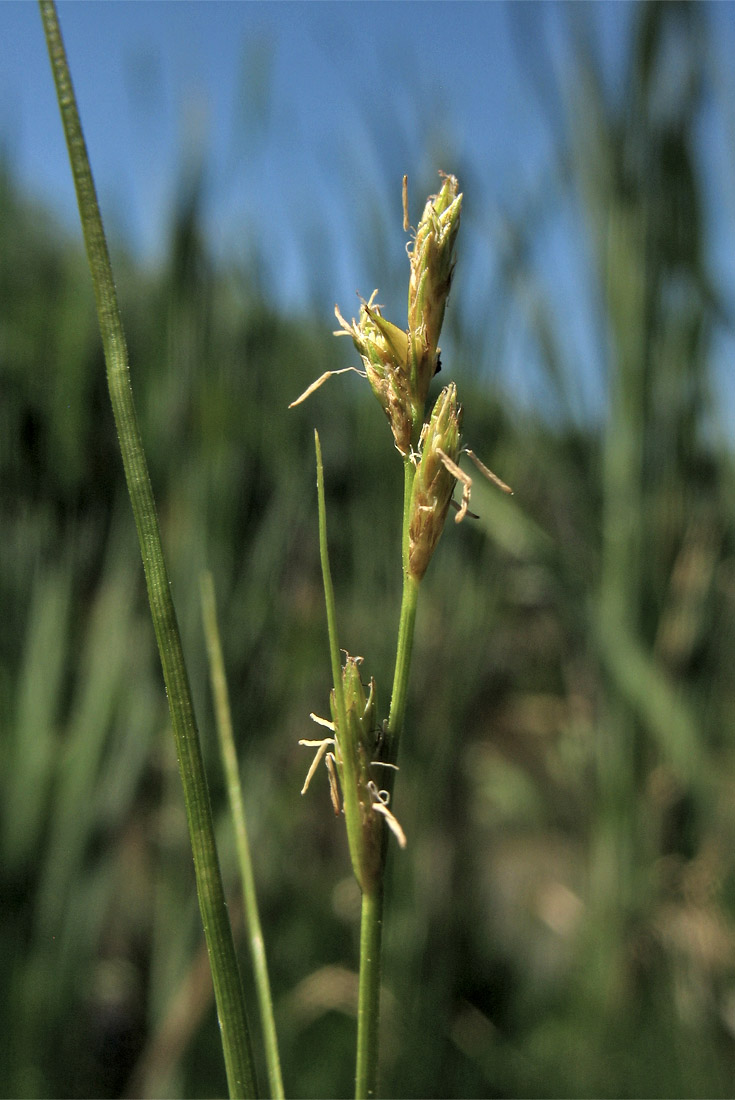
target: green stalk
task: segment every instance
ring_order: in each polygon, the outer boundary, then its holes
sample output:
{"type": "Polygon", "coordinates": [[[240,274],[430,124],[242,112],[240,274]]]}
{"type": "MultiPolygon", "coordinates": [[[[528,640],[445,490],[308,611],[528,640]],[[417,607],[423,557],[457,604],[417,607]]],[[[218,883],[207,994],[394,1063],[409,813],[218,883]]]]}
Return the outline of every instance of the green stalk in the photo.
{"type": "Polygon", "coordinates": [[[420,581],[410,574],[408,565],[410,504],[416,467],[408,455],[404,460],[404,500],[402,542],[403,585],[394,678],[389,716],[389,758],[392,763],[396,763],[400,738],[404,723],[420,581]]]}
{"type": "Polygon", "coordinates": [[[226,780],[231,815],[234,825],[250,953],[258,999],[268,1075],[271,1096],[276,1100],[284,1097],[280,1060],[264,941],[258,908],[250,846],[248,838],[240,773],[234,741],[230,703],[217,618],[214,582],[211,572],[206,572],[201,578],[201,599],[219,744],[226,780]]]}
{"type": "Polygon", "coordinates": [[[343,688],[342,668],[336,621],[336,609],[328,553],[325,495],[322,456],[318,432],[314,431],[316,451],[320,553],[327,618],[329,644],[338,728],[340,733],[343,776],[342,789],[348,844],[354,873],[363,892],[370,876],[365,873],[363,854],[364,844],[360,806],[357,797],[357,779],[355,765],[356,750],[354,730],[348,721],[343,688]]]}
{"type": "Polygon", "coordinates": [[[73,174],[88,261],[92,277],[114,417],[142,555],[149,601],[166,685],[194,861],[197,890],[212,971],[229,1091],[231,1097],[253,1097],[257,1093],[242,989],[218,860],[210,803],[188,679],[163,553],[154,499],[133,402],[126,343],[100,212],[55,6],[52,0],[40,0],[40,10],[73,174]]]}
{"type": "MultiPolygon", "coordinates": [[[[428,422],[424,425],[424,410],[430,382],[439,367],[438,341],[454,264],[454,249],[462,199],[455,176],[444,176],[440,193],[429,198],[408,254],[411,266],[407,333],[383,319],[373,297],[361,307],[359,322],[347,323],[336,308],[341,329],[350,334],[362,359],[371,388],[389,419],[396,447],[404,456],[404,499],[402,533],[403,585],[393,689],[386,734],[386,763],[395,765],[405,716],[420,581],[441,534],[455,481],[450,465],[459,459],[461,415],[454,384],[443,388],[428,422]],[[416,447],[421,453],[416,466],[416,447]]],[[[377,1088],[383,888],[388,836],[384,821],[373,843],[373,858],[369,874],[357,876],[363,890],[361,926],[356,1083],[356,1098],[375,1096],[377,1088]]],[[[320,501],[320,537],[325,586],[327,592],[326,540],[320,455],[317,441],[320,501]]],[[[393,788],[392,773],[384,778],[388,796],[380,795],[383,805],[372,804],[371,817],[390,814],[386,807],[393,788]]],[[[335,631],[329,626],[335,682],[339,664],[335,631]]],[[[408,229],[409,221],[404,177],[404,229],[408,229]]],[[[387,815],[388,824],[394,829],[398,823],[387,815]]],[[[327,598],[332,600],[330,583],[327,598]]]]}
{"type": "Polygon", "coordinates": [[[360,947],[360,974],[359,979],[356,1078],[355,1096],[357,1100],[376,1097],[377,1093],[380,1011],[381,961],[383,911],[383,882],[381,873],[370,893],[364,892],[362,897],[360,947]]]}
{"type": "MultiPolygon", "coordinates": [[[[384,891],[383,882],[387,845],[384,843],[381,869],[371,893],[363,892],[361,915],[360,959],[356,1085],[355,1100],[376,1097],[377,1091],[380,1009],[381,957],[384,891]]],[[[420,582],[408,572],[409,527],[408,523],[415,468],[409,456],[404,461],[404,503],[402,545],[403,587],[393,688],[388,723],[388,745],[389,761],[395,763],[404,722],[420,582]]],[[[388,772],[385,782],[392,794],[394,772],[388,772]]]]}

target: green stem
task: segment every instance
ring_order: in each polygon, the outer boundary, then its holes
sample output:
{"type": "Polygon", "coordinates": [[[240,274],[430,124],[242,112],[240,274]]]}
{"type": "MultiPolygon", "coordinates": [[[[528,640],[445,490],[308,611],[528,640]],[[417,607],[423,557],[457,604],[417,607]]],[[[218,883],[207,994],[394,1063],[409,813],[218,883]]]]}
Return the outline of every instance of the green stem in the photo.
{"type": "Polygon", "coordinates": [[[408,690],[420,581],[405,573],[402,598],[393,689],[388,723],[390,736],[389,749],[389,758],[391,763],[396,763],[400,738],[404,724],[408,690]]]}
{"type": "Polygon", "coordinates": [[[379,879],[371,893],[363,893],[361,915],[360,958],[360,977],[358,999],[358,1028],[355,1096],[359,1100],[376,1097],[377,1091],[380,1010],[381,954],[383,911],[383,879],[379,879]]]}
{"type": "Polygon", "coordinates": [[[336,621],[336,608],[328,554],[325,495],[322,457],[319,436],[315,430],[315,447],[316,451],[320,553],[327,618],[331,666],[334,688],[342,772],[342,791],[348,843],[353,870],[361,889],[365,890],[369,876],[365,873],[364,842],[361,811],[357,795],[357,777],[355,761],[357,752],[354,730],[348,721],[343,686],[342,668],[336,621]]]}
{"type": "Polygon", "coordinates": [[[404,456],[404,493],[402,523],[402,545],[401,543],[403,573],[404,579],[408,576],[409,562],[409,537],[410,505],[412,492],[416,471],[416,467],[409,456],[404,456]]]}
{"type": "Polygon", "coordinates": [[[410,504],[416,468],[409,456],[404,461],[404,501],[402,543],[403,585],[395,668],[389,716],[389,758],[392,763],[396,763],[400,738],[403,728],[406,706],[420,581],[410,574],[408,565],[410,504]]]}
{"type": "MultiPolygon", "coordinates": [[[[384,896],[383,883],[387,846],[384,842],[381,868],[372,891],[363,893],[361,917],[360,962],[356,1083],[356,1100],[377,1096],[380,1013],[381,953],[384,896]]],[[[408,571],[409,523],[410,503],[416,467],[408,457],[404,462],[404,500],[402,541],[403,587],[393,688],[388,723],[388,760],[395,764],[405,716],[418,599],[419,583],[408,571]]],[[[385,782],[390,792],[393,788],[392,772],[388,772],[385,782]]]]}
{"type": "Polygon", "coordinates": [[[277,1100],[284,1097],[284,1091],[264,940],[258,908],[251,852],[248,836],[240,774],[234,740],[230,704],[217,617],[214,583],[211,572],[206,572],[201,578],[201,598],[219,745],[225,774],[231,815],[234,825],[250,953],[259,1007],[271,1097],[277,1100]]]}
{"type": "Polygon", "coordinates": [[[104,350],[110,394],[128,488],[140,544],[151,612],[165,679],[192,848],[198,896],[210,960],[229,1090],[233,1098],[257,1095],[242,989],[217,854],[211,809],[191,695],[162,547],[152,488],[133,403],[125,337],[102,222],[55,6],[51,0],[41,0],[40,9],[73,175],[104,350]]]}

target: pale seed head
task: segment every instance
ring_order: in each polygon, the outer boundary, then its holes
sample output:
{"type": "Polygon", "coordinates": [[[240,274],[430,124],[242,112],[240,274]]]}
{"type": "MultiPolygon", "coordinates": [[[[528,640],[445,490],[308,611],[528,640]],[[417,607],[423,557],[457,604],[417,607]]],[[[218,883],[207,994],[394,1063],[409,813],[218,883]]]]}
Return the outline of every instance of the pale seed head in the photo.
{"type": "Polygon", "coordinates": [[[379,306],[374,304],[375,291],[368,302],[362,302],[359,319],[348,324],[335,306],[335,313],[343,330],[350,334],[363,362],[368,380],[374,393],[388,417],[397,449],[405,456],[410,450],[413,427],[417,412],[411,388],[408,364],[408,334],[383,318],[379,306]]]}
{"type": "Polygon", "coordinates": [[[411,270],[409,288],[408,321],[411,367],[417,399],[423,408],[430,382],[439,367],[439,350],[438,343],[455,263],[455,246],[460,220],[462,196],[458,191],[458,180],[453,176],[444,176],[440,192],[428,199],[418,226],[413,244],[409,251],[411,270]]]}
{"type": "Polygon", "coordinates": [[[456,480],[445,464],[441,452],[455,464],[459,456],[461,444],[460,434],[462,410],[457,401],[455,384],[451,382],[439,395],[429,421],[425,426],[420,441],[420,457],[415,475],[410,506],[409,527],[409,572],[419,581],[423,576],[442,532],[456,480]]]}

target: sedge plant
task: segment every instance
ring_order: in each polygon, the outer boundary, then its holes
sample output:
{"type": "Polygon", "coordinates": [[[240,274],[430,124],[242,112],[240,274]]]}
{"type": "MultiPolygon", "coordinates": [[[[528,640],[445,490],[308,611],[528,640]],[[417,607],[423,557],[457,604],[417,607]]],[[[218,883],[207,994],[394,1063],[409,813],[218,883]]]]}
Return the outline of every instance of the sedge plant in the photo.
{"type": "MultiPolygon", "coordinates": [[[[319,437],[315,433],[320,547],[333,682],[330,698],[331,719],[311,717],[329,730],[327,737],[299,742],[317,750],[301,793],[305,792],[321,759],[326,762],[334,812],[344,812],[351,863],[362,894],[356,1071],[356,1098],[376,1096],[378,1081],[378,1048],[384,884],[389,837],[405,848],[407,839],[391,805],[400,741],[405,723],[410,670],[420,586],[445,525],[450,506],[455,502],[457,522],[467,516],[471,479],[460,467],[462,410],[453,381],[442,389],[427,418],[429,384],[440,369],[439,338],[453,275],[462,199],[455,176],[443,175],[439,193],[429,197],[409,248],[408,324],[405,331],[384,318],[374,292],[369,301],[362,301],[359,318],[348,323],[335,306],[340,328],[336,335],[349,334],[360,356],[362,368],[347,368],[365,376],[388,419],[395,447],[403,463],[404,487],[401,547],[403,582],[393,683],[387,719],[380,720],[377,687],[372,677],[366,690],[359,671],[364,659],[346,654],[342,662],[328,554],[323,467],[319,437]],[[452,497],[458,481],[462,484],[462,501],[457,505],[452,497]]],[[[298,405],[335,372],[326,372],[291,405],[298,405]]],[[[468,450],[479,469],[506,491],[511,491],[468,450]]],[[[403,183],[404,231],[410,230],[405,176],[403,183]]]]}
{"type": "MultiPolygon", "coordinates": [[[[408,841],[391,805],[401,735],[404,728],[419,589],[443,529],[458,480],[463,488],[456,521],[467,516],[471,478],[460,469],[462,411],[454,382],[443,387],[427,419],[426,408],[430,383],[440,367],[439,337],[452,279],[462,199],[455,176],[443,176],[440,192],[429,198],[409,249],[408,327],[404,330],[384,319],[374,296],[362,303],[359,318],[348,324],[336,308],[341,333],[350,334],[362,360],[362,370],[387,417],[404,468],[404,498],[401,543],[403,585],[393,685],[387,717],[381,721],[376,683],[362,684],[362,657],[341,656],[328,554],[323,465],[318,435],[316,442],[320,548],[333,682],[329,719],[313,718],[328,730],[325,737],[300,742],[317,750],[303,792],[323,758],[327,766],[334,813],[344,812],[351,862],[362,896],[356,1073],[356,1097],[377,1095],[380,981],[385,867],[390,836],[404,849],[408,841]]],[[[198,895],[213,980],[229,1092],[232,1097],[257,1096],[250,1037],[240,977],[219,863],[201,746],[163,552],[154,498],[132,396],[126,343],[103,226],[54,1],[40,0],[40,8],[73,174],[103,344],[109,389],[127,484],[139,539],[152,617],[167,690],[193,856],[198,895]]],[[[231,731],[211,580],[205,580],[203,595],[218,721],[236,831],[271,1095],[283,1096],[276,1034],[231,731]]],[[[506,491],[510,490],[467,450],[479,469],[506,491]]],[[[330,376],[327,372],[293,404],[297,404],[330,376]]],[[[404,230],[409,227],[404,177],[404,230]]]]}

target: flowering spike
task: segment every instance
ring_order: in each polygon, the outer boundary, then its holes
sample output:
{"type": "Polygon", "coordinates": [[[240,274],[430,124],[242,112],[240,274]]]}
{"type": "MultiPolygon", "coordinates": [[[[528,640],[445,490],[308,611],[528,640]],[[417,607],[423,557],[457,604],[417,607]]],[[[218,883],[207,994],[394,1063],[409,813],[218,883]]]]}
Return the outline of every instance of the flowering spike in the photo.
{"type": "Polygon", "coordinates": [[[439,395],[429,421],[425,426],[420,441],[420,456],[415,475],[410,505],[409,526],[409,572],[417,581],[423,577],[442,531],[457,478],[447,464],[455,465],[460,453],[460,433],[462,410],[457,401],[455,384],[451,382],[439,395]]]}
{"type": "Polygon", "coordinates": [[[404,455],[409,454],[414,422],[423,410],[423,403],[419,414],[412,396],[408,366],[408,334],[383,318],[378,305],[374,304],[376,290],[367,303],[363,301],[358,321],[347,322],[335,305],[335,313],[342,329],[350,334],[363,362],[368,380],[374,393],[384,410],[389,420],[397,449],[404,455]]]}
{"type": "Polygon", "coordinates": [[[408,304],[408,325],[411,347],[411,363],[412,381],[418,401],[423,408],[431,380],[438,371],[440,350],[438,343],[455,263],[455,246],[460,220],[462,196],[458,191],[458,181],[453,175],[444,175],[440,192],[428,199],[409,255],[411,267],[408,304]]]}
{"type": "MultiPolygon", "coordinates": [[[[342,332],[350,334],[362,359],[368,380],[390,423],[396,447],[403,456],[408,456],[419,438],[430,382],[439,369],[440,352],[438,342],[454,265],[454,248],[459,225],[462,198],[455,176],[443,176],[441,191],[427,202],[412,245],[408,251],[411,267],[409,291],[408,330],[403,330],[382,317],[381,307],[375,304],[376,290],[368,302],[362,302],[359,319],[348,323],[336,306],[335,311],[342,332]]],[[[402,193],[405,231],[409,231],[407,181],[404,175],[402,193]]]]}
{"type": "Polygon", "coordinates": [[[329,695],[333,721],[311,715],[312,719],[333,734],[322,739],[301,739],[298,744],[317,750],[301,792],[306,791],[320,762],[324,760],[327,768],[332,805],[337,815],[343,807],[348,824],[348,838],[353,869],[362,889],[368,887],[379,873],[382,849],[382,822],[393,832],[401,846],[405,846],[405,836],[395,817],[387,807],[388,794],[377,787],[372,770],[377,767],[396,767],[373,758],[379,753],[381,731],[376,717],[377,705],[375,681],[371,678],[367,691],[361,680],[359,667],[363,659],[346,654],[341,677],[345,711],[346,729],[340,725],[335,690],[329,695]],[[356,821],[355,830],[350,829],[350,820],[356,821]]]}

